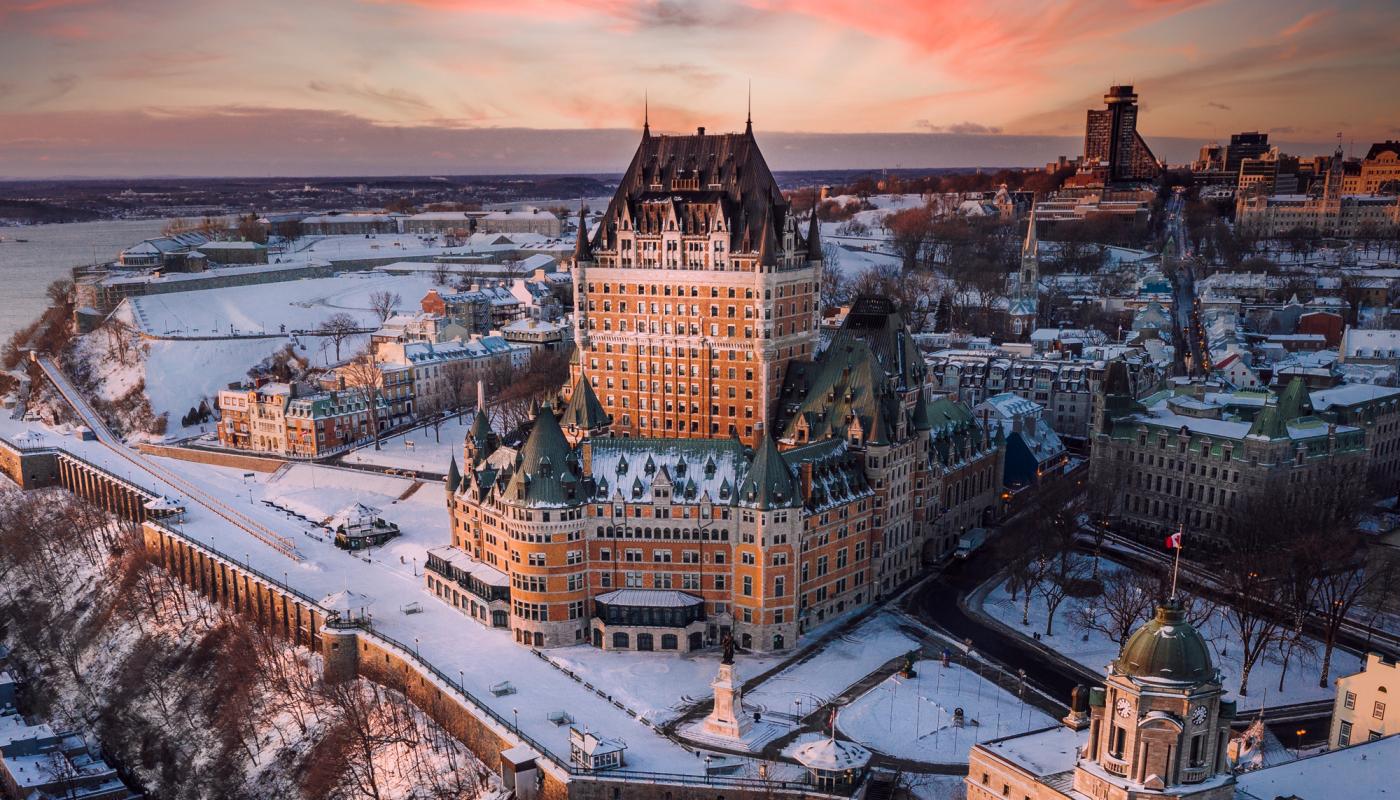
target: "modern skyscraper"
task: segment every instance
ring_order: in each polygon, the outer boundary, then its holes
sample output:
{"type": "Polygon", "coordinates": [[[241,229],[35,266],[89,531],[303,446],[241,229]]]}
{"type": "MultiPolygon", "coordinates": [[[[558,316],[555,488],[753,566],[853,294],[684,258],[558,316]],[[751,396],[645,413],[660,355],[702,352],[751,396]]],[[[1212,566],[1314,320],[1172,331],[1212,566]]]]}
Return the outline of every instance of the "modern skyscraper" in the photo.
{"type": "Polygon", "coordinates": [[[1226,149],[1224,171],[1238,175],[1241,164],[1245,159],[1260,158],[1270,151],[1267,133],[1257,132],[1243,132],[1231,135],[1230,142],[1226,149]]]}
{"type": "Polygon", "coordinates": [[[1107,165],[1109,181],[1126,181],[1151,180],[1161,174],[1160,165],[1148,146],[1137,132],[1138,96],[1130,85],[1112,86],[1104,98],[1107,108],[1100,110],[1090,109],[1087,114],[1084,156],[1086,160],[1097,160],[1107,165]]]}

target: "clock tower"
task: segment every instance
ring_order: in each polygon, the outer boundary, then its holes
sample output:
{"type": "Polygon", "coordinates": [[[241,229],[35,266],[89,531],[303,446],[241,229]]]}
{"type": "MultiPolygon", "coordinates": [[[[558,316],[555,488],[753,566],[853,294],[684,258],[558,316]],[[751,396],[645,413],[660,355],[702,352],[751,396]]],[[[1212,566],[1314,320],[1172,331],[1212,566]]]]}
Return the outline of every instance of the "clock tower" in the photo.
{"type": "Polygon", "coordinates": [[[1226,745],[1236,704],[1224,699],[1221,680],[1204,639],[1186,619],[1181,605],[1173,598],[1157,608],[1155,618],[1133,633],[1110,668],[1104,687],[1093,689],[1090,696],[1091,719],[1088,741],[1073,777],[1075,790],[1098,800],[1136,800],[1144,797],[1201,800],[1226,800],[1233,797],[1233,778],[1226,761],[1226,745]]]}

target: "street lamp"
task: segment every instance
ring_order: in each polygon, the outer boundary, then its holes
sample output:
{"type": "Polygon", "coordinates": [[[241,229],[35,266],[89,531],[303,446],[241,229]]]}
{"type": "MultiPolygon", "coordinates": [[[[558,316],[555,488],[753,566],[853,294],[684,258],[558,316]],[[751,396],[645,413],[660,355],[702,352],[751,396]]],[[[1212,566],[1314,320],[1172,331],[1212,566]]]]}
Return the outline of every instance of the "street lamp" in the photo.
{"type": "Polygon", "coordinates": [[[512,708],[513,716],[513,720],[516,734],[519,735],[518,716],[518,708],[512,708]]]}

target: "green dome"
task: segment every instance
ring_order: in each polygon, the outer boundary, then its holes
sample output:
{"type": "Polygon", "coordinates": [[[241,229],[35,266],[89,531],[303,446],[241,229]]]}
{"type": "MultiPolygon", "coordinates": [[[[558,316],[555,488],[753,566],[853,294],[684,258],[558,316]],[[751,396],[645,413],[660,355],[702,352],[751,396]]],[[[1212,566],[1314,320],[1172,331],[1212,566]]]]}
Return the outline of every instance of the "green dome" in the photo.
{"type": "Polygon", "coordinates": [[[1123,675],[1146,680],[1186,684],[1199,684],[1214,680],[1215,673],[1207,643],[1187,620],[1178,601],[1170,600],[1158,607],[1154,618],[1134,632],[1127,640],[1116,663],[1118,671],[1123,675]]]}

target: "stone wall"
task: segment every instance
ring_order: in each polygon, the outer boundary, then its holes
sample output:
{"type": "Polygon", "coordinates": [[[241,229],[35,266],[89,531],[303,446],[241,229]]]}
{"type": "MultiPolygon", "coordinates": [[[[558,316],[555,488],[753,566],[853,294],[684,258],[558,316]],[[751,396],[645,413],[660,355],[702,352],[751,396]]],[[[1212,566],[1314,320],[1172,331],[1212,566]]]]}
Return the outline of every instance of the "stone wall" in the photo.
{"type": "Polygon", "coordinates": [[[57,452],[51,449],[23,450],[14,447],[0,440],[0,470],[22,489],[33,489],[54,485],[57,481],[57,452]]]}
{"type": "Polygon", "coordinates": [[[172,458],[187,461],[268,473],[275,471],[285,464],[285,460],[272,457],[161,445],[140,443],[136,445],[140,452],[150,455],[172,458]]]}

